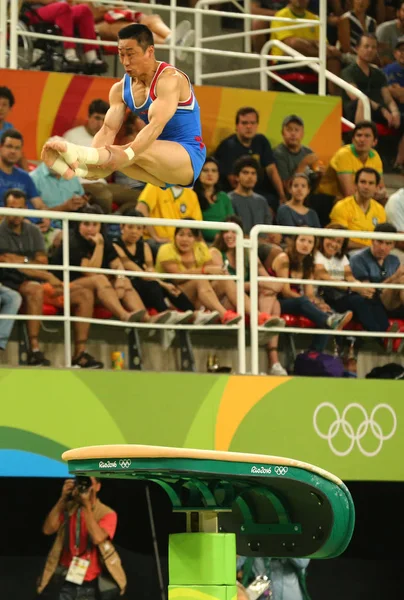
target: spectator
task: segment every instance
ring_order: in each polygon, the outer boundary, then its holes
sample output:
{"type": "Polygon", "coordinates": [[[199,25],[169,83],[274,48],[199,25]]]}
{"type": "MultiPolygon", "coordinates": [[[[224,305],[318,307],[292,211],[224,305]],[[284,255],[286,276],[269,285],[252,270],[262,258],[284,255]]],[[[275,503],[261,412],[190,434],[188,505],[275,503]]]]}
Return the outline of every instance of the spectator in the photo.
{"type": "MultiPolygon", "coordinates": [[[[90,195],[92,201],[100,206],[104,213],[108,214],[111,213],[113,204],[120,206],[125,205],[126,208],[135,208],[139,192],[124,185],[116,183],[107,183],[105,179],[93,180],[81,179],[85,192],[90,195]]],[[[88,108],[88,119],[86,124],[66,131],[63,137],[69,142],[79,145],[90,147],[93,143],[95,137],[102,127],[109,107],[108,103],[101,99],[96,99],[91,102],[88,108]]]]}
{"type": "MultiPolygon", "coordinates": [[[[111,541],[115,534],[117,523],[117,513],[99,501],[97,496],[101,487],[100,481],[93,477],[80,477],[64,481],[61,496],[46,517],[42,530],[45,535],[56,535],[55,541],[48,555],[43,572],[38,582],[38,595],[55,600],[72,600],[79,597],[83,600],[95,600],[98,596],[98,578],[104,571],[107,576],[104,580],[110,585],[108,595],[114,595],[112,581],[116,582],[119,589],[115,595],[123,594],[126,586],[126,577],[118,554],[111,541]],[[89,564],[83,574],[83,582],[79,585],[66,580],[67,571],[72,568],[76,556],[85,557],[89,564]],[[108,555],[114,557],[112,561],[103,561],[102,557],[108,555]]],[[[76,574],[82,568],[81,564],[76,570],[76,574]]]]}
{"type": "Polygon", "coordinates": [[[15,103],[15,98],[11,90],[8,87],[2,86],[0,88],[0,137],[7,129],[14,129],[14,125],[6,120],[10,111],[15,103]]]}
{"type": "Polygon", "coordinates": [[[390,223],[394,225],[399,232],[404,232],[404,188],[401,188],[391,195],[385,206],[386,220],[390,223]]]}
{"type": "Polygon", "coordinates": [[[354,62],[356,58],[356,48],[362,35],[367,33],[371,34],[375,34],[377,25],[376,20],[367,14],[371,0],[353,0],[353,8],[342,15],[339,21],[338,28],[338,33],[339,47],[342,53],[343,62],[348,63],[354,62]]]}
{"type": "MultiPolygon", "coordinates": [[[[285,327],[285,322],[280,316],[280,305],[277,299],[277,293],[283,288],[282,284],[261,281],[258,285],[258,307],[260,312],[259,319],[260,324],[269,327],[285,327]]],[[[224,269],[227,267],[228,274],[236,275],[236,235],[234,231],[221,231],[218,236],[214,244],[210,250],[213,262],[224,269]]],[[[281,365],[278,354],[278,342],[279,336],[275,334],[271,338],[268,344],[268,373],[271,375],[283,376],[287,375],[287,371],[281,365]]],[[[246,252],[244,264],[245,274],[244,273],[246,295],[250,293],[250,272],[248,255],[246,252]]],[[[267,273],[260,260],[258,260],[258,275],[266,277],[267,273]]],[[[236,216],[229,216],[226,221],[236,223],[241,226],[241,220],[236,216]]],[[[248,301],[247,308],[247,315],[250,310],[250,306],[248,301]]]]}
{"type": "Polygon", "coordinates": [[[397,45],[399,38],[404,35],[404,2],[397,3],[396,18],[390,21],[383,22],[377,27],[376,34],[378,42],[379,52],[381,63],[384,66],[393,61],[393,53],[397,45]]]}
{"type": "Polygon", "coordinates": [[[236,188],[229,194],[235,214],[241,218],[244,233],[248,236],[253,226],[259,224],[272,224],[272,217],[267,203],[264,197],[253,191],[256,185],[258,176],[258,164],[256,160],[248,156],[244,156],[237,160],[234,167],[234,171],[237,183],[236,188]]]}
{"type": "MultiPolygon", "coordinates": [[[[400,262],[398,258],[390,253],[394,247],[394,242],[387,240],[372,240],[371,245],[354,255],[350,260],[352,272],[355,278],[362,282],[377,283],[404,284],[404,267],[400,266],[400,262]]],[[[403,307],[404,303],[404,289],[379,289],[374,293],[379,297],[387,312],[399,317],[403,319],[404,313],[403,307]]],[[[396,233],[396,229],[391,223],[383,223],[375,227],[375,233],[396,233]]],[[[401,351],[404,346],[404,342],[402,339],[397,351],[401,351]]]]}
{"type": "MultiPolygon", "coordinates": [[[[357,231],[373,231],[378,224],[386,222],[386,214],[383,206],[373,199],[377,187],[380,181],[380,174],[374,169],[365,167],[356,172],[355,177],[356,190],[354,194],[336,203],[330,215],[331,221],[341,225],[348,230],[357,231]]],[[[370,240],[361,238],[350,238],[348,246],[349,250],[359,249],[371,244],[370,240]]]]}
{"type": "MultiPolygon", "coordinates": [[[[141,193],[138,202],[137,209],[146,217],[168,219],[192,219],[198,221],[203,220],[201,211],[196,193],[192,189],[174,186],[164,190],[151,184],[147,184],[141,193]]],[[[174,227],[162,226],[147,226],[145,238],[152,250],[154,256],[156,256],[158,249],[161,245],[172,241],[174,237],[174,227]]]]}
{"type": "MultiPolygon", "coordinates": [[[[283,284],[280,300],[281,313],[299,316],[304,316],[314,322],[318,328],[341,329],[352,319],[352,312],[346,312],[342,314],[332,312],[328,306],[324,306],[323,300],[315,296],[314,289],[311,284],[298,285],[291,283],[283,284]]],[[[314,236],[308,235],[299,235],[293,238],[286,251],[278,254],[273,261],[270,274],[274,276],[283,278],[314,279],[314,258],[316,250],[316,244],[314,236]]],[[[323,351],[327,343],[328,335],[314,335],[310,348],[319,351],[323,351]]]]}
{"type": "MultiPolygon", "coordinates": [[[[230,215],[234,214],[232,203],[228,195],[220,189],[219,180],[219,165],[215,158],[209,156],[205,161],[200,175],[195,182],[194,189],[198,197],[199,204],[202,212],[203,220],[210,221],[222,222],[230,215]]],[[[202,229],[202,235],[207,243],[212,243],[219,231],[214,229],[202,229]]]]}
{"type": "MultiPolygon", "coordinates": [[[[214,265],[206,243],[198,241],[200,234],[199,230],[181,227],[175,229],[174,241],[164,245],[159,249],[156,264],[156,272],[198,274],[226,274],[225,270],[221,267],[214,265]]],[[[189,299],[195,307],[199,308],[202,306],[212,312],[212,318],[209,322],[215,322],[219,316],[223,325],[232,325],[238,323],[242,317],[233,310],[237,307],[237,296],[235,282],[230,280],[209,282],[208,280],[178,280],[178,286],[189,299]],[[218,297],[227,302],[231,308],[225,308],[218,297]]]]}
{"type": "MultiPolygon", "coordinates": [[[[382,70],[373,65],[377,54],[377,40],[372,34],[363,34],[359,40],[357,48],[357,56],[356,61],[344,69],[341,75],[342,78],[369,97],[371,108],[372,120],[376,122],[398,130],[401,137],[396,158],[395,164],[400,166],[404,164],[404,138],[402,134],[404,130],[404,123],[401,123],[401,116],[396,103],[393,99],[389,90],[386,77],[382,70]]],[[[364,103],[350,92],[343,90],[343,104],[344,116],[355,123],[362,122],[364,115],[364,103]]]]}
{"type": "Polygon", "coordinates": [[[259,118],[258,112],[252,107],[241,107],[236,114],[236,133],[223,140],[219,145],[214,154],[219,163],[224,191],[228,191],[236,187],[236,178],[234,172],[234,165],[239,158],[247,155],[258,160],[259,168],[257,182],[254,191],[266,198],[272,209],[276,212],[278,205],[286,200],[284,191],[269,141],[264,135],[257,133],[259,118]]]}
{"type": "MultiPolygon", "coordinates": [[[[102,40],[116,41],[120,30],[130,23],[139,23],[148,27],[152,33],[155,44],[170,44],[172,36],[172,31],[164,22],[158,14],[146,14],[125,8],[127,7],[122,3],[118,7],[97,5],[92,2],[85,2],[90,8],[94,18],[96,31],[102,40]]],[[[194,41],[195,33],[189,21],[184,20],[177,24],[174,34],[174,42],[176,49],[176,56],[178,60],[184,60],[187,56],[185,52],[180,50],[181,46],[189,47],[194,45],[194,41]]]]}
{"type": "Polygon", "coordinates": [[[404,37],[398,39],[394,52],[395,62],[384,67],[383,71],[387,79],[388,88],[392,96],[397,103],[402,120],[404,117],[404,37]]]}
{"type": "MultiPolygon", "coordinates": [[[[182,312],[173,311],[168,322],[178,324],[190,322],[193,318],[194,306],[175,284],[161,279],[154,279],[150,276],[146,278],[136,277],[131,279],[132,285],[137,292],[147,308],[154,309],[158,313],[162,313],[167,310],[168,306],[167,302],[182,312]]],[[[120,226],[121,234],[119,238],[115,239],[113,244],[125,270],[154,272],[154,263],[150,246],[143,241],[144,226],[136,224],[124,224],[120,226]]],[[[126,211],[125,216],[144,217],[139,211],[134,209],[126,211]]],[[[201,321],[196,313],[195,317],[199,325],[201,321]]],[[[205,317],[206,313],[200,313],[205,317]]]]}
{"type": "Polygon", "coordinates": [[[285,226],[294,226],[321,227],[317,213],[313,209],[305,207],[305,201],[310,193],[309,180],[307,176],[303,173],[296,173],[292,178],[290,189],[291,199],[279,208],[277,215],[277,224],[285,226]]]}
{"type": "MultiPolygon", "coordinates": [[[[63,37],[75,37],[76,31],[79,37],[88,40],[96,40],[96,35],[94,21],[90,8],[85,4],[81,3],[73,4],[56,0],[25,0],[26,4],[33,5],[30,14],[30,24],[34,25],[42,21],[50,23],[58,26],[63,37]]],[[[84,52],[84,60],[89,73],[102,73],[106,71],[106,64],[98,58],[97,53],[99,46],[92,44],[84,44],[83,48],[84,52]]],[[[76,51],[76,44],[73,42],[64,42],[64,57],[69,66],[74,67],[80,67],[80,60],[76,51]]]]}
{"type": "MultiPolygon", "coordinates": [[[[24,300],[25,310],[28,315],[42,315],[45,293],[53,297],[61,296],[63,292],[62,284],[51,272],[44,270],[25,269],[21,265],[30,264],[47,264],[44,242],[37,227],[23,218],[14,216],[5,218],[0,224],[0,262],[15,263],[21,266],[14,269],[2,269],[1,282],[8,287],[20,293],[24,300]]],[[[89,323],[76,322],[74,326],[75,350],[72,362],[74,366],[81,367],[102,368],[102,364],[85,352],[86,341],[88,337],[89,323]]],[[[27,327],[29,342],[29,348],[27,362],[28,366],[49,366],[50,362],[40,350],[38,341],[40,326],[40,320],[27,320],[27,327]]],[[[91,318],[94,298],[91,292],[74,286],[71,290],[72,313],[76,316],[87,318],[91,318]]],[[[22,192],[7,192],[5,196],[5,206],[12,208],[26,209],[26,198],[22,192]]]]}
{"type": "MultiPolygon", "coordinates": [[[[285,22],[279,21],[272,21],[271,25],[271,29],[284,28],[282,31],[273,31],[271,34],[271,39],[280,41],[306,56],[318,56],[319,50],[319,27],[316,26],[312,27],[307,24],[298,29],[285,29],[285,22]]],[[[310,0],[290,0],[287,7],[277,12],[275,17],[294,19],[301,18],[319,21],[319,17],[306,9],[310,0]]],[[[339,75],[341,70],[341,55],[339,50],[334,46],[327,44],[327,69],[336,75],[339,75]]],[[[277,56],[284,55],[283,51],[275,45],[272,49],[272,55],[277,56]]],[[[328,87],[330,93],[336,93],[336,88],[334,84],[329,82],[328,87]]]]}
{"type": "MultiPolygon", "coordinates": [[[[326,286],[320,289],[321,296],[331,308],[338,312],[352,311],[355,320],[361,324],[366,331],[386,331],[395,332],[399,330],[396,322],[390,329],[386,312],[374,288],[355,288],[351,289],[326,286]]],[[[348,238],[326,237],[321,237],[318,250],[315,257],[315,279],[340,281],[357,282],[352,273],[346,253],[348,246],[348,238]]],[[[387,338],[384,342],[386,350],[391,351],[393,338],[387,338]]],[[[346,229],[337,223],[332,223],[327,228],[332,229],[346,229]]]]}
{"type": "MultiPolygon", "coordinates": [[[[16,315],[18,312],[21,305],[22,299],[21,295],[16,291],[10,288],[0,284],[0,315],[16,315]]],[[[3,351],[5,350],[14,325],[14,319],[0,319],[0,350],[3,351]]],[[[2,278],[1,271],[0,272],[0,282],[2,278]]]]}
{"type": "MultiPolygon", "coordinates": [[[[92,272],[87,273],[71,271],[70,276],[71,281],[78,281],[80,285],[94,292],[98,301],[114,315],[123,321],[137,322],[141,321],[149,323],[163,323],[170,319],[170,311],[166,310],[151,317],[147,313],[143,303],[138,294],[132,286],[129,278],[122,275],[106,277],[102,275],[94,277],[92,272]]],[[[112,243],[108,241],[99,222],[82,221],[75,222],[75,226],[71,233],[69,244],[69,266],[124,270],[122,262],[112,243]]],[[[52,262],[56,264],[63,264],[63,243],[57,250],[52,262]]],[[[79,212],[86,214],[100,214],[101,210],[97,207],[86,207],[79,212]]],[[[62,277],[61,271],[57,271],[57,276],[62,277]]]]}
{"type": "Polygon", "coordinates": [[[383,179],[383,167],[381,159],[377,151],[373,149],[377,142],[377,130],[375,125],[369,121],[358,122],[353,130],[352,143],[342,147],[336,152],[332,158],[319,185],[318,190],[321,193],[336,197],[338,199],[353,195],[355,191],[355,173],[363,167],[369,167],[375,169],[378,173],[380,177],[380,185],[374,196],[378,201],[383,202],[386,197],[386,191],[383,179]]]}
{"type": "MultiPolygon", "coordinates": [[[[242,582],[245,586],[249,586],[257,577],[266,577],[269,585],[268,591],[272,600],[310,600],[307,590],[306,583],[306,573],[310,559],[285,558],[281,559],[263,557],[253,558],[249,558],[242,556],[237,556],[237,572],[241,574],[242,582]]],[[[262,600],[268,596],[267,592],[258,597],[262,600]]]]}
{"type": "MultiPolygon", "coordinates": [[[[268,16],[274,16],[278,11],[282,9],[288,4],[288,0],[253,0],[251,3],[251,12],[253,15],[268,16]]],[[[252,44],[254,52],[260,53],[263,46],[269,37],[268,33],[263,33],[252,36],[252,44]]],[[[269,21],[258,20],[254,19],[252,22],[252,30],[256,31],[264,29],[270,28],[271,22],[269,21]]]]}

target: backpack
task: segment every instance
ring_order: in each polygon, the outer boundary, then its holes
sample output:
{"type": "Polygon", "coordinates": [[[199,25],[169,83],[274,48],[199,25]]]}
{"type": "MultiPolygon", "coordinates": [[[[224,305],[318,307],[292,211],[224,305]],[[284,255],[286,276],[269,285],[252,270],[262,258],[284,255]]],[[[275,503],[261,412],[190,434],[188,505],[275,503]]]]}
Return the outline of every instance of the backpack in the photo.
{"type": "Polygon", "coordinates": [[[404,379],[404,368],[400,365],[396,363],[389,363],[383,366],[373,368],[366,376],[366,378],[371,379],[393,379],[397,380],[404,379]]]}
{"type": "Polygon", "coordinates": [[[297,355],[294,366],[294,375],[317,377],[344,377],[344,368],[342,360],[338,357],[330,356],[332,355],[310,350],[309,351],[303,352],[297,355]]]}

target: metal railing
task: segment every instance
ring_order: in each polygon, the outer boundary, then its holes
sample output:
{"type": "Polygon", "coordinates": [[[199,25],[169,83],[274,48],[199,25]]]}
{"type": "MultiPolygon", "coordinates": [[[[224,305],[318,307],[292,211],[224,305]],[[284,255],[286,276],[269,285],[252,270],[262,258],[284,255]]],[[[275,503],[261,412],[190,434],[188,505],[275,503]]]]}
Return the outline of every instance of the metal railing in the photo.
{"type": "MultiPolygon", "coordinates": [[[[15,209],[0,207],[0,217],[9,216],[16,216],[35,217],[62,220],[63,252],[63,265],[24,264],[19,267],[30,270],[63,271],[63,282],[64,302],[62,315],[48,316],[19,314],[12,318],[18,320],[39,320],[62,321],[64,325],[64,354],[66,367],[71,367],[71,322],[84,322],[109,326],[132,327],[147,329],[168,329],[217,330],[232,329],[237,330],[238,344],[238,371],[243,374],[246,370],[245,326],[244,315],[244,261],[243,230],[235,223],[218,223],[206,221],[159,219],[105,215],[73,213],[53,211],[42,211],[26,209],[15,209]],[[142,323],[130,323],[113,319],[107,320],[72,316],[70,309],[70,271],[76,272],[150,278],[150,271],[136,271],[70,266],[69,261],[69,223],[83,221],[112,224],[132,224],[160,226],[185,227],[200,229],[215,229],[235,232],[237,241],[236,253],[237,267],[235,275],[217,275],[158,273],[154,271],[152,277],[156,279],[183,280],[235,280],[237,288],[237,309],[243,317],[237,325],[185,325],[142,323]]],[[[16,263],[1,263],[1,268],[11,268],[16,269],[16,263]]],[[[0,315],[0,319],[9,319],[10,315],[0,315]]]]}
{"type": "MultiPolygon", "coordinates": [[[[180,49],[194,54],[194,80],[196,85],[201,85],[208,80],[214,80],[249,74],[260,73],[260,91],[268,91],[268,78],[281,84],[287,89],[299,94],[305,94],[301,90],[281,77],[276,73],[285,69],[308,67],[318,74],[318,94],[322,96],[326,94],[326,84],[327,80],[356,96],[364,104],[364,118],[370,120],[371,112],[369,98],[353,86],[327,70],[327,40],[326,36],[327,18],[326,0],[320,0],[320,20],[282,18],[251,14],[251,0],[244,0],[244,6],[236,0],[230,2],[241,12],[228,12],[210,8],[222,4],[221,0],[199,0],[194,8],[178,7],[177,0],[170,0],[169,6],[152,3],[155,10],[169,12],[169,24],[172,31],[176,28],[178,12],[195,15],[195,47],[184,47],[180,49]],[[251,53],[251,37],[258,34],[284,30],[295,30],[307,26],[308,22],[313,27],[319,27],[319,57],[307,57],[280,41],[270,40],[265,43],[260,54],[251,53]],[[203,37],[204,21],[205,16],[229,17],[243,21],[243,31],[203,37]],[[259,63],[257,67],[209,72],[203,72],[204,64],[203,57],[208,55],[252,60],[259,63]],[[244,38],[244,52],[229,51],[203,47],[207,43],[224,41],[238,38],[244,38]],[[253,31],[251,27],[252,20],[261,21],[270,27],[253,31]],[[275,57],[268,53],[274,45],[282,50],[283,54],[275,57]],[[275,28],[271,27],[272,20],[282,25],[275,28]]],[[[9,5],[9,66],[14,69],[18,68],[18,45],[20,37],[26,43],[33,39],[63,40],[105,46],[117,46],[116,42],[98,40],[94,41],[77,38],[69,38],[35,32],[19,28],[18,1],[0,0],[0,68],[6,67],[7,41],[8,34],[7,15],[9,5]]],[[[149,8],[150,4],[142,2],[126,2],[122,0],[114,0],[114,6],[126,6],[137,9],[149,8]]],[[[158,46],[169,50],[169,60],[171,64],[176,65],[175,44],[174,36],[171,36],[170,44],[158,46]]],[[[110,0],[89,0],[101,4],[111,5],[110,0]]],[[[353,128],[354,124],[342,117],[342,122],[353,128]]]]}
{"type": "MultiPolygon", "coordinates": [[[[404,234],[394,234],[357,231],[323,229],[319,228],[255,225],[251,231],[248,245],[250,249],[250,290],[251,312],[250,318],[251,322],[251,374],[259,374],[259,350],[258,343],[259,331],[265,331],[262,327],[258,326],[258,285],[260,281],[272,281],[276,283],[305,284],[335,287],[344,287],[352,289],[362,288],[389,289],[404,289],[404,284],[368,283],[358,283],[336,280],[330,281],[300,278],[283,278],[268,276],[264,277],[258,276],[258,235],[265,233],[281,233],[285,235],[311,235],[316,238],[321,237],[355,238],[379,240],[404,241],[404,234]]],[[[302,329],[294,327],[280,328],[273,327],[271,332],[286,333],[349,336],[363,337],[398,338],[403,337],[403,332],[394,333],[344,330],[340,331],[317,328],[306,328],[302,329]]]]}

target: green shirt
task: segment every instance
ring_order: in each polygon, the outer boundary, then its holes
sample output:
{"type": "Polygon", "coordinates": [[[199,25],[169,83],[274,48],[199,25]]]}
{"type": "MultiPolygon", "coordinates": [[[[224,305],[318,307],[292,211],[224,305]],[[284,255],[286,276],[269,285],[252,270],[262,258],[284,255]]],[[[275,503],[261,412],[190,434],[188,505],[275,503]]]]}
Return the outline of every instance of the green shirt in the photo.
{"type": "MultiPolygon", "coordinates": [[[[229,197],[225,192],[220,191],[217,195],[216,201],[205,210],[202,210],[203,220],[208,221],[222,222],[225,221],[226,217],[234,214],[233,206],[229,197]]],[[[219,231],[215,229],[205,229],[201,231],[206,242],[212,242],[219,231]]]]}
{"type": "MultiPolygon", "coordinates": [[[[370,72],[367,76],[355,62],[344,69],[341,74],[342,79],[353,84],[361,91],[373,101],[383,106],[384,102],[381,91],[383,87],[387,87],[388,83],[385,74],[377,67],[370,66],[370,72]]],[[[345,91],[343,89],[343,102],[346,103],[351,101],[345,91]]]]}

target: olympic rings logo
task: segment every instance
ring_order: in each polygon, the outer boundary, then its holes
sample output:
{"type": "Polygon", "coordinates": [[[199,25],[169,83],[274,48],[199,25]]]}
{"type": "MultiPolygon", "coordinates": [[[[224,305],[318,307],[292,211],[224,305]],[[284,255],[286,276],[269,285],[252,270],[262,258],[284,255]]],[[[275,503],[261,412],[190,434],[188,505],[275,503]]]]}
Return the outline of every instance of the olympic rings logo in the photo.
{"type": "Polygon", "coordinates": [[[276,466],[274,469],[274,470],[277,475],[282,475],[280,476],[287,474],[288,470],[288,467],[280,466],[276,466]]]}
{"type": "Polygon", "coordinates": [[[123,468],[129,468],[131,464],[131,460],[129,459],[121,459],[119,462],[120,467],[123,468]]]}
{"type": "Polygon", "coordinates": [[[313,425],[316,432],[321,438],[327,440],[330,448],[334,454],[341,457],[346,456],[352,451],[356,442],[360,451],[364,456],[373,457],[379,453],[385,441],[392,438],[396,431],[397,427],[397,418],[395,412],[392,407],[387,404],[379,404],[375,406],[369,417],[365,408],[360,404],[356,403],[352,403],[345,407],[341,416],[337,408],[332,404],[328,402],[324,402],[317,407],[313,416],[313,425]],[[320,431],[317,420],[320,411],[327,408],[331,409],[335,416],[335,420],[330,425],[327,432],[320,431]],[[386,411],[392,416],[392,426],[390,432],[384,432],[376,417],[377,413],[382,410],[386,411]],[[367,451],[362,444],[363,437],[368,433],[369,429],[379,443],[374,451],[367,451]],[[342,451],[335,448],[333,441],[341,429],[350,442],[348,448],[342,451]],[[363,417],[362,421],[355,430],[354,427],[347,418],[348,412],[355,408],[360,411],[363,417]]]}

